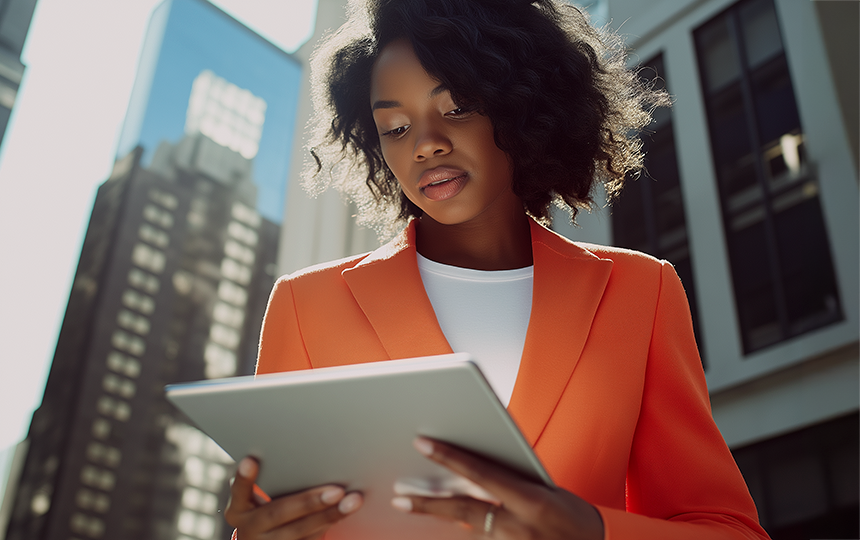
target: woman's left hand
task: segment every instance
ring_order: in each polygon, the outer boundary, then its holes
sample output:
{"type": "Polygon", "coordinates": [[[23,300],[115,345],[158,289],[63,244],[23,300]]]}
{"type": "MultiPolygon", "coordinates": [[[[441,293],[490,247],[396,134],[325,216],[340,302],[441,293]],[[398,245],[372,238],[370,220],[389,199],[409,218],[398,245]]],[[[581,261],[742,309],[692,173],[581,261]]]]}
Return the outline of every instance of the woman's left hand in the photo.
{"type": "Polygon", "coordinates": [[[432,515],[466,524],[476,537],[489,537],[500,540],[530,539],[602,540],[604,536],[602,518],[594,507],[579,497],[565,490],[548,488],[524,479],[505,468],[483,460],[453,446],[425,438],[418,438],[415,442],[416,449],[433,461],[480,486],[502,503],[497,505],[469,497],[432,498],[415,496],[393,498],[392,504],[401,511],[432,515]]]}

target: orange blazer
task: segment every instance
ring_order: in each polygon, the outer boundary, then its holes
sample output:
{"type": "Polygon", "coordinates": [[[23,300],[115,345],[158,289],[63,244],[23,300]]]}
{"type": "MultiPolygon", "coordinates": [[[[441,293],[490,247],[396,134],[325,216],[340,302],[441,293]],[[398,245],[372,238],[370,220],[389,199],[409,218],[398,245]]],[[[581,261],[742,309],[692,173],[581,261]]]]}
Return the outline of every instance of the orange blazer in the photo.
{"type": "MultiPolygon", "coordinates": [[[[533,221],[531,227],[534,267],[533,302],[521,364],[508,410],[558,486],[579,495],[597,507],[604,521],[607,540],[640,540],[769,538],[758,524],[756,509],[743,479],[711,415],[708,392],[695,341],[685,293],[672,265],[642,254],[620,249],[571,242],[533,221]]],[[[414,221],[395,239],[371,253],[316,266],[280,278],[270,297],[261,337],[257,373],[264,373],[450,353],[451,349],[438,324],[417,268],[414,221]]]]}

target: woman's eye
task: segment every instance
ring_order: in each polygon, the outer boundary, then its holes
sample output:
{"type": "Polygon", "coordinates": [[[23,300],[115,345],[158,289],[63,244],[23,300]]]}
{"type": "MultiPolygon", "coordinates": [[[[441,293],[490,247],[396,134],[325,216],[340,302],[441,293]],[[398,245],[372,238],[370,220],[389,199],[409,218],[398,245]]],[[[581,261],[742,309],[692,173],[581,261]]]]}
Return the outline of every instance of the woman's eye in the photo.
{"type": "Polygon", "coordinates": [[[465,107],[458,107],[446,113],[446,116],[455,117],[465,117],[470,115],[473,111],[472,109],[465,107]]]}
{"type": "Polygon", "coordinates": [[[400,126],[385,132],[381,135],[386,136],[397,137],[403,134],[407,130],[408,126],[400,126]]]}

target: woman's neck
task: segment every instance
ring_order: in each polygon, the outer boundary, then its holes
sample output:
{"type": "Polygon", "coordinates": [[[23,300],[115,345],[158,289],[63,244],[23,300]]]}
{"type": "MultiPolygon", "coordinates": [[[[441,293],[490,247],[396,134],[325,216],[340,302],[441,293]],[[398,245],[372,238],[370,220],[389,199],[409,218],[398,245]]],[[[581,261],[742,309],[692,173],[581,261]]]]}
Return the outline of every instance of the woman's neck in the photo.
{"type": "Polygon", "coordinates": [[[429,259],[444,264],[481,270],[505,270],[525,267],[533,264],[529,220],[524,212],[518,212],[495,218],[492,223],[467,223],[447,225],[435,221],[426,214],[420,218],[416,226],[417,249],[420,254],[429,259]]]}

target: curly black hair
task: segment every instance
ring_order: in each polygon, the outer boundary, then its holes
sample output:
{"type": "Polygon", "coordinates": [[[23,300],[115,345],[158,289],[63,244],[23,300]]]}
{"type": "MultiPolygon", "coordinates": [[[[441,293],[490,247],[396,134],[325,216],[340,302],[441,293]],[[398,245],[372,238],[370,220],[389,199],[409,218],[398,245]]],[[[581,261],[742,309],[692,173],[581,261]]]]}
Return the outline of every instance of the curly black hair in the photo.
{"type": "Polygon", "coordinates": [[[477,109],[492,121],[496,145],[511,157],[514,193],[520,197],[529,215],[548,223],[553,200],[568,207],[574,220],[578,209],[591,209],[593,188],[602,181],[611,201],[620,190],[627,174],[641,169],[643,157],[638,132],[650,123],[653,107],[669,104],[668,95],[647,88],[625,64],[625,53],[617,35],[594,28],[578,8],[552,0],[363,0],[351,0],[347,23],[324,40],[311,57],[315,110],[310,151],[315,161],[304,176],[306,187],[315,192],[333,184],[358,205],[360,221],[386,229],[413,216],[421,216],[421,210],[404,196],[396,179],[384,161],[370,105],[371,70],[380,51],[395,39],[408,39],[424,69],[448,89],[457,105],[477,109]]]}

